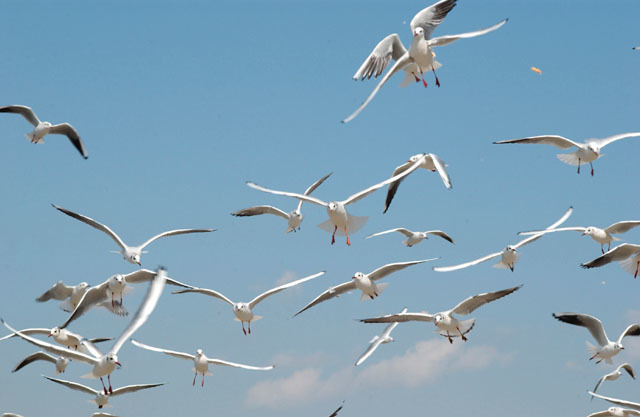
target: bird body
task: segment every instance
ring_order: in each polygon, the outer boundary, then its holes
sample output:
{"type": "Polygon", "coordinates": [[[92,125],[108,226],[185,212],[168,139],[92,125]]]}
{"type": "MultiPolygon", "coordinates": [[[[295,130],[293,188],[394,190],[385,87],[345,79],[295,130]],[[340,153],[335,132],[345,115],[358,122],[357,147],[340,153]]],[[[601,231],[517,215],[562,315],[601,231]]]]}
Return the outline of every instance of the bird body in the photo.
{"type": "Polygon", "coordinates": [[[618,379],[622,374],[622,370],[626,371],[634,380],[635,378],[635,373],[632,367],[628,363],[624,363],[619,366],[613,371],[601,377],[598,382],[593,391],[595,394],[599,387],[603,382],[608,381],[614,381],[618,379]]]}

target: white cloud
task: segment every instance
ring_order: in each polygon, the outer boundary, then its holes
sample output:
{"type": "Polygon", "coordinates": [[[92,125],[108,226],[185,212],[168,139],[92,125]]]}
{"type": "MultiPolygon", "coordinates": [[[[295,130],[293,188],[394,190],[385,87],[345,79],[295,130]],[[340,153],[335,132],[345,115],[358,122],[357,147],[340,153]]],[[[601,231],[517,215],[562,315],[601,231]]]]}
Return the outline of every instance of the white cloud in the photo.
{"type": "Polygon", "coordinates": [[[298,275],[293,271],[287,270],[276,280],[276,286],[280,286],[286,284],[295,280],[298,279],[298,275]]]}

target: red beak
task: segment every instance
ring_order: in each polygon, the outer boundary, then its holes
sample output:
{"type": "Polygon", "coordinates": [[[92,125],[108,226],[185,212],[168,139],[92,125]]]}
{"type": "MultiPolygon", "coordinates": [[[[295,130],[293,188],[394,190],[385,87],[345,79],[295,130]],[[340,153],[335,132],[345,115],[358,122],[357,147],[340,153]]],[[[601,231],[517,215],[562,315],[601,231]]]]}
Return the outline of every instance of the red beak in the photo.
{"type": "Polygon", "coordinates": [[[47,337],[51,337],[52,336],[51,332],[47,337]]]}
{"type": "Polygon", "coordinates": [[[141,266],[141,263],[139,262],[136,263],[140,266],[141,266]]]}
{"type": "Polygon", "coordinates": [[[121,366],[121,364],[120,363],[116,361],[115,364],[119,366],[120,368],[121,366]]]}

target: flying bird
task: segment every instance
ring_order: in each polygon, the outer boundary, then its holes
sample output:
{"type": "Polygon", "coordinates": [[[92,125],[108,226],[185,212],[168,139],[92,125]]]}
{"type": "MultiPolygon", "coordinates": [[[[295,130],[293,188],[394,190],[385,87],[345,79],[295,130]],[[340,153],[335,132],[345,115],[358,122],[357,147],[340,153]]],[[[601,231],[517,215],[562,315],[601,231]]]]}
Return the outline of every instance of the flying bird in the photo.
{"type": "Polygon", "coordinates": [[[44,143],[44,136],[48,134],[59,134],[67,136],[70,141],[73,145],[80,153],[84,159],[88,158],[84,145],[77,131],[68,123],[64,123],[53,125],[49,122],[41,122],[31,108],[22,105],[0,106],[0,113],[15,113],[21,115],[36,128],[31,133],[25,134],[25,137],[33,143],[44,143]]]}
{"type": "Polygon", "coordinates": [[[590,236],[595,241],[601,245],[601,251],[604,255],[604,245],[608,244],[608,250],[610,250],[611,242],[614,241],[621,240],[611,235],[624,233],[640,225],[640,221],[622,221],[613,224],[604,229],[593,226],[583,227],[579,226],[573,227],[566,227],[554,229],[520,232],[517,234],[522,235],[528,235],[543,234],[562,231],[577,231],[582,233],[582,236],[590,236]]]}
{"type": "MultiPolygon", "coordinates": [[[[472,261],[457,265],[446,267],[434,267],[433,270],[439,272],[447,272],[466,268],[495,258],[500,257],[500,261],[493,266],[497,268],[509,268],[513,273],[515,264],[519,259],[521,254],[516,251],[518,249],[541,238],[543,234],[537,234],[524,239],[513,245],[509,245],[504,249],[502,251],[490,254],[472,261]]],[[[561,218],[544,230],[554,229],[568,219],[574,208],[570,207],[561,218]]]]}
{"type": "Polygon", "coordinates": [[[563,162],[570,165],[578,166],[577,172],[579,175],[581,164],[589,163],[591,167],[591,176],[595,175],[592,163],[594,161],[602,156],[601,151],[605,146],[616,141],[627,138],[640,136],[640,132],[620,134],[601,139],[589,139],[582,143],[578,143],[564,137],[555,135],[547,135],[499,141],[492,143],[497,144],[524,143],[525,144],[542,144],[551,145],[563,149],[578,148],[572,153],[557,155],[558,159],[563,162]]]}
{"type": "Polygon", "coordinates": [[[634,275],[634,279],[637,277],[640,266],[640,245],[624,243],[613,248],[594,260],[581,264],[581,267],[588,269],[596,267],[600,267],[615,261],[619,262],[621,267],[626,271],[634,275]]]}
{"type": "MultiPolygon", "coordinates": [[[[451,189],[452,187],[451,181],[446,169],[446,165],[437,155],[430,153],[424,153],[411,156],[407,162],[395,168],[392,175],[393,178],[411,168],[413,172],[416,168],[413,165],[417,163],[419,164],[417,168],[422,168],[433,172],[437,171],[447,189],[451,189]]],[[[403,177],[398,180],[391,183],[388,187],[383,213],[386,213],[401,183],[406,177],[403,177]]]]}
{"type": "Polygon", "coordinates": [[[201,288],[191,287],[187,289],[173,292],[173,294],[194,293],[199,293],[223,300],[232,306],[234,315],[236,320],[241,321],[243,334],[247,335],[247,331],[244,327],[244,323],[248,322],[248,333],[251,333],[250,325],[252,321],[257,321],[263,317],[254,314],[253,311],[256,305],[268,297],[289,288],[318,277],[325,274],[325,270],[321,272],[296,280],[269,290],[257,296],[249,302],[233,302],[221,293],[214,290],[201,288]]]}
{"type": "Polygon", "coordinates": [[[162,293],[165,284],[166,270],[159,268],[155,279],[150,283],[149,288],[138,310],[129,324],[115,342],[110,351],[106,354],[102,354],[93,344],[86,341],[80,342],[91,352],[88,354],[60,347],[51,344],[31,337],[15,330],[2,319],[0,320],[8,329],[17,334],[21,338],[54,354],[90,364],[92,368],[91,372],[84,376],[88,378],[99,378],[103,384],[104,393],[113,392],[110,380],[110,374],[114,371],[116,366],[121,366],[117,354],[122,346],[146,321],[154,309],[162,293]],[[103,379],[105,375],[108,377],[109,385],[109,391],[105,386],[103,379]]]}
{"type": "Polygon", "coordinates": [[[87,224],[92,227],[105,233],[122,249],[116,253],[120,253],[127,262],[141,266],[140,258],[144,248],[156,240],[165,237],[184,234],[211,232],[215,231],[217,229],[181,229],[164,232],[152,237],[142,244],[138,246],[129,246],[125,244],[119,236],[108,227],[88,217],[57,206],[52,204],[53,207],[65,214],[87,224]]]}
{"type": "Polygon", "coordinates": [[[56,368],[56,374],[65,372],[65,370],[70,360],[62,356],[56,357],[53,356],[41,351],[39,351],[30,355],[25,358],[19,363],[16,366],[11,372],[16,372],[28,365],[34,362],[39,361],[44,361],[49,362],[54,364],[56,368]]]}
{"type": "Polygon", "coordinates": [[[609,340],[602,324],[600,320],[594,317],[589,315],[570,312],[565,312],[561,313],[553,313],[553,317],[560,321],[571,324],[587,328],[599,346],[596,346],[586,341],[588,351],[593,355],[588,360],[597,359],[596,363],[600,363],[603,359],[608,364],[613,364],[611,358],[623,350],[622,339],[627,336],[640,336],[640,324],[635,324],[629,325],[621,334],[615,342],[609,340]]]}
{"type": "MultiPolygon", "coordinates": [[[[291,212],[287,213],[275,207],[266,205],[262,206],[256,206],[240,210],[232,213],[233,216],[242,217],[269,214],[275,215],[283,218],[288,221],[288,227],[285,233],[295,232],[296,230],[300,230],[300,225],[303,219],[301,211],[303,200],[299,200],[297,208],[291,212]]],[[[333,173],[330,173],[325,176],[314,183],[305,191],[303,195],[309,195],[329,177],[333,173]]]]}
{"type": "Polygon", "coordinates": [[[614,381],[618,379],[622,374],[622,370],[626,371],[633,379],[636,379],[634,371],[630,364],[624,363],[619,366],[613,371],[601,377],[593,390],[593,393],[596,393],[601,384],[605,381],[614,381]]]}
{"type": "Polygon", "coordinates": [[[464,342],[468,341],[465,335],[471,331],[475,323],[475,318],[461,321],[452,314],[465,315],[470,314],[478,308],[483,305],[506,296],[520,289],[522,285],[519,286],[489,293],[484,293],[472,296],[461,302],[452,309],[434,314],[430,314],[426,312],[414,313],[409,313],[405,312],[397,314],[393,314],[375,318],[361,319],[360,321],[366,323],[377,323],[400,322],[416,321],[433,322],[437,328],[436,333],[448,339],[450,343],[453,343],[453,337],[461,337],[464,342]]]}
{"type": "Polygon", "coordinates": [[[228,366],[251,370],[259,370],[264,371],[274,369],[273,365],[265,367],[258,367],[235,363],[217,359],[209,358],[204,354],[202,349],[197,349],[195,355],[149,346],[132,339],[131,341],[134,345],[147,350],[158,352],[182,359],[192,360],[194,363],[194,368],[195,374],[192,385],[195,385],[197,375],[202,373],[202,379],[201,386],[204,387],[204,375],[211,375],[208,369],[209,364],[223,366],[228,366]]]}
{"type": "MultiPolygon", "coordinates": [[[[640,411],[640,403],[638,403],[617,399],[600,395],[593,392],[587,391],[592,397],[596,397],[612,403],[626,407],[629,407],[634,410],[640,411]]],[[[636,414],[611,414],[616,417],[623,416],[636,415],[640,415],[640,413],[636,414]]],[[[612,408],[617,408],[616,406],[612,408]]]]}
{"type": "Polygon", "coordinates": [[[387,264],[367,274],[360,272],[356,272],[350,281],[331,287],[318,296],[312,301],[294,315],[294,317],[306,310],[320,303],[339,296],[344,293],[358,289],[362,292],[360,300],[373,299],[381,294],[386,287],[388,283],[376,284],[377,281],[393,273],[414,265],[434,260],[439,258],[431,258],[422,260],[387,264]]]}
{"type": "MultiPolygon", "coordinates": [[[[365,352],[359,357],[355,364],[356,367],[361,364],[378,348],[380,344],[384,344],[389,343],[395,341],[390,335],[392,331],[398,324],[398,322],[393,322],[387,326],[381,335],[377,335],[369,342],[369,346],[365,352]]],[[[399,313],[402,314],[407,312],[407,308],[405,308],[399,313]]]]}
{"type": "Polygon", "coordinates": [[[455,243],[451,237],[443,231],[437,230],[433,230],[421,232],[414,232],[405,228],[396,228],[380,232],[367,236],[366,239],[373,237],[395,232],[399,232],[408,238],[402,242],[405,246],[411,247],[421,242],[422,240],[427,239],[429,234],[438,236],[450,242],[451,243],[455,243]]]}
{"type": "Polygon", "coordinates": [[[507,18],[493,26],[481,30],[453,35],[447,35],[435,38],[431,38],[434,31],[456,4],[456,0],[442,0],[418,12],[411,21],[410,26],[413,38],[408,52],[397,34],[389,35],[379,42],[354,75],[353,80],[363,80],[372,76],[376,79],[384,71],[392,58],[395,62],[368,97],[355,112],[345,119],[342,123],[347,123],[353,119],[365,108],[391,76],[401,70],[405,70],[405,77],[401,85],[403,87],[409,84],[414,80],[418,82],[421,78],[425,87],[427,86],[423,73],[430,70],[435,74],[436,86],[441,86],[435,71],[442,66],[435,59],[436,55],[432,48],[447,45],[462,38],[470,38],[483,35],[499,28],[506,23],[507,18]]]}
{"type": "MultiPolygon", "coordinates": [[[[52,337],[55,342],[70,349],[72,348],[76,350],[80,347],[82,351],[84,347],[82,343],[83,341],[87,340],[92,343],[99,343],[108,341],[113,339],[107,338],[103,338],[87,339],[66,329],[58,327],[52,328],[30,328],[18,331],[23,335],[47,335],[47,337],[52,337]]],[[[20,336],[15,332],[1,338],[0,341],[20,336]]]]}
{"type": "Polygon", "coordinates": [[[341,409],[342,409],[344,405],[344,400],[341,405],[342,406],[340,406],[328,417],[336,417],[341,409]]]}
{"type": "Polygon", "coordinates": [[[82,282],[74,286],[65,285],[63,281],[59,281],[50,288],[50,289],[35,299],[38,302],[45,302],[53,299],[63,301],[60,305],[60,307],[63,311],[72,312],[89,288],[89,284],[86,282],[82,282]]]}
{"type": "Polygon", "coordinates": [[[109,398],[123,394],[136,392],[142,390],[156,387],[164,385],[164,383],[147,384],[129,385],[112,390],[109,394],[99,391],[78,383],[54,378],[42,375],[43,377],[51,381],[71,389],[89,394],[95,396],[95,399],[89,401],[96,404],[100,409],[107,405],[109,398]]]}
{"type": "Polygon", "coordinates": [[[617,407],[611,407],[607,410],[590,414],[588,417],[603,417],[608,416],[617,417],[621,417],[640,416],[640,411],[630,409],[626,409],[617,407]]]}

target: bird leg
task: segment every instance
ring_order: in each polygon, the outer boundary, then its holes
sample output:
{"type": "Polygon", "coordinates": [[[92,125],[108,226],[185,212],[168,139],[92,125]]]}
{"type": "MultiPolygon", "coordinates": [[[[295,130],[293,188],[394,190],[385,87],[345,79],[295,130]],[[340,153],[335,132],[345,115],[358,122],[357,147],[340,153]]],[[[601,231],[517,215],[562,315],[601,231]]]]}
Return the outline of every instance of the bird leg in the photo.
{"type": "Polygon", "coordinates": [[[244,323],[245,322],[241,321],[242,325],[242,328],[244,335],[247,335],[247,333],[244,327],[244,323]]]}
{"type": "Polygon", "coordinates": [[[416,75],[416,74],[412,72],[411,74],[414,76],[416,82],[419,82],[420,80],[416,75]]]}
{"type": "Polygon", "coordinates": [[[195,386],[195,384],[197,376],[197,371],[195,371],[195,373],[193,381],[192,386],[195,386]]]}
{"type": "Polygon", "coordinates": [[[580,171],[581,159],[579,157],[578,162],[578,167],[577,172],[579,175],[580,171]]]}
{"type": "Polygon", "coordinates": [[[349,236],[347,231],[347,227],[345,225],[344,230],[346,237],[346,243],[349,247],[350,245],[350,241],[349,236]]]}
{"type": "Polygon", "coordinates": [[[425,88],[429,87],[428,86],[428,85],[425,79],[424,80],[424,75],[422,70],[420,67],[420,71],[423,83],[425,88]]]}
{"type": "Polygon", "coordinates": [[[333,245],[335,242],[335,234],[337,230],[337,225],[334,225],[334,230],[332,235],[331,244],[333,245]]]}
{"type": "Polygon", "coordinates": [[[434,74],[436,82],[437,87],[440,87],[440,84],[434,68],[432,64],[432,70],[434,74]]]}
{"type": "Polygon", "coordinates": [[[250,320],[248,323],[248,333],[251,334],[250,324],[250,320]]]}
{"type": "Polygon", "coordinates": [[[111,296],[112,300],[111,299],[112,303],[112,307],[114,307],[114,294],[115,293],[111,292],[111,296]]]}
{"type": "Polygon", "coordinates": [[[453,341],[450,335],[449,334],[448,330],[447,333],[447,337],[451,345],[453,342],[453,341]]]}
{"type": "Polygon", "coordinates": [[[110,380],[110,374],[108,374],[109,390],[109,394],[112,394],[113,392],[110,380]]]}
{"type": "Polygon", "coordinates": [[[203,371],[202,378],[201,387],[204,387],[204,378],[205,374],[203,371]]]}
{"type": "Polygon", "coordinates": [[[103,386],[105,396],[106,395],[108,394],[107,388],[106,388],[102,377],[100,377],[101,382],[103,386]]]}
{"type": "Polygon", "coordinates": [[[640,261],[638,261],[637,264],[636,269],[634,275],[634,279],[637,278],[638,272],[639,267],[640,269],[640,261]]]}
{"type": "Polygon", "coordinates": [[[458,331],[462,339],[462,340],[466,342],[468,340],[460,330],[457,326],[456,328],[458,331]]]}
{"type": "Polygon", "coordinates": [[[595,175],[594,174],[594,171],[592,163],[590,161],[591,171],[591,176],[595,175]]]}

